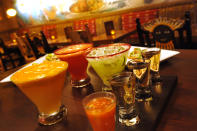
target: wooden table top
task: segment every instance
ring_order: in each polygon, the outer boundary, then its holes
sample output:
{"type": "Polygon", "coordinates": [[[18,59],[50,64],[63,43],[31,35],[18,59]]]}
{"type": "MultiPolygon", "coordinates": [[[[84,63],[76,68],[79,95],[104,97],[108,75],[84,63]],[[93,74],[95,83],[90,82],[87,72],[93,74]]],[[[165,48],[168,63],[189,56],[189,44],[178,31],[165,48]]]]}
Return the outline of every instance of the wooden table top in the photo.
{"type": "Polygon", "coordinates": [[[111,36],[106,35],[106,33],[101,34],[93,37],[93,42],[97,42],[108,41],[117,42],[125,37],[130,35],[136,31],[132,30],[128,31],[124,30],[115,30],[115,34],[113,35],[109,35],[111,36]]]}
{"type": "Polygon", "coordinates": [[[53,40],[49,39],[47,40],[49,45],[57,45],[61,46],[62,45],[66,45],[71,43],[71,40],[70,39],[66,39],[66,37],[64,36],[58,36],[58,38],[53,40]]]}
{"type": "Polygon", "coordinates": [[[158,131],[164,131],[162,130],[169,131],[191,131],[196,130],[197,126],[197,115],[196,111],[197,107],[197,90],[196,86],[197,82],[197,59],[196,61],[197,54],[197,50],[177,50],[181,52],[180,54],[174,57],[170,60],[166,62],[162,63],[161,62],[160,74],[166,75],[170,75],[173,74],[178,76],[178,82],[177,87],[174,92],[171,99],[170,100],[166,110],[158,127],[158,131]]]}
{"type": "MultiPolygon", "coordinates": [[[[103,44],[118,42],[124,38],[136,32],[136,31],[131,30],[131,31],[120,30],[116,30],[114,35],[108,36],[107,37],[106,33],[103,33],[92,37],[93,44],[94,43],[105,43],[103,44]]],[[[66,39],[66,37],[64,36],[59,36],[57,39],[53,40],[48,40],[48,43],[51,45],[66,45],[71,43],[71,40],[70,39],[66,39]]]]}
{"type": "MultiPolygon", "coordinates": [[[[67,119],[60,123],[56,125],[52,126],[39,126],[37,123],[37,111],[35,105],[25,96],[20,91],[20,90],[11,83],[0,83],[0,117],[1,115],[0,124],[0,130],[4,131],[11,130],[19,131],[23,130],[50,131],[72,130],[73,131],[90,131],[92,130],[86,117],[81,104],[81,99],[86,95],[90,93],[94,90],[98,90],[101,85],[101,81],[99,77],[95,75],[94,71],[89,68],[89,74],[91,78],[91,82],[93,86],[88,89],[83,88],[79,90],[75,89],[72,89],[68,82],[63,94],[63,103],[67,103],[66,105],[68,109],[68,115],[67,119]],[[71,123],[75,120],[75,124],[71,123]]],[[[194,130],[197,128],[197,115],[196,111],[197,107],[197,87],[196,89],[197,81],[197,63],[196,59],[197,55],[197,50],[177,50],[181,52],[181,53],[168,60],[161,63],[160,70],[161,75],[178,75],[178,83],[170,100],[165,110],[157,128],[158,131],[170,131],[179,130],[183,131],[194,130]]],[[[0,80],[12,73],[12,72],[16,70],[11,70],[0,75],[0,80]]]]}

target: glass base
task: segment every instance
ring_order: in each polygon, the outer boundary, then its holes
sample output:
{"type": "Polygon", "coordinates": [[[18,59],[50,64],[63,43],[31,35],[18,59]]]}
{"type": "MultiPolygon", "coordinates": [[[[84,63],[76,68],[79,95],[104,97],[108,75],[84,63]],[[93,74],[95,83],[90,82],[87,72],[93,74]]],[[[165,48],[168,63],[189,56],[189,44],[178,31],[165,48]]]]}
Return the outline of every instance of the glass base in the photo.
{"type": "Polygon", "coordinates": [[[138,124],[140,121],[139,117],[138,116],[138,115],[134,117],[131,118],[133,119],[123,119],[119,117],[119,122],[122,124],[120,125],[128,126],[132,126],[138,124]]]}
{"type": "Polygon", "coordinates": [[[67,110],[65,106],[63,105],[62,105],[59,110],[60,111],[54,114],[48,115],[43,114],[39,114],[39,116],[38,120],[41,125],[52,125],[57,123],[64,119],[67,113],[67,110]]]}
{"type": "Polygon", "coordinates": [[[71,80],[71,83],[72,87],[78,88],[88,86],[86,85],[90,85],[90,78],[89,77],[79,80],[71,80]]]}
{"type": "Polygon", "coordinates": [[[153,83],[158,82],[162,81],[161,80],[159,72],[155,72],[151,74],[151,78],[153,83]]]}
{"type": "Polygon", "coordinates": [[[120,121],[121,125],[126,126],[132,126],[137,124],[141,121],[140,120],[138,116],[134,106],[129,107],[131,108],[125,107],[119,107],[119,123],[120,121]],[[126,108],[128,109],[125,109],[126,108]]]}
{"type": "Polygon", "coordinates": [[[163,90],[162,89],[162,83],[160,82],[155,82],[152,86],[154,90],[157,94],[162,94],[163,90]]]}
{"type": "Polygon", "coordinates": [[[152,92],[150,88],[151,87],[142,87],[144,88],[139,88],[136,90],[136,94],[135,98],[138,102],[145,101],[151,101],[152,99],[152,92]]]}

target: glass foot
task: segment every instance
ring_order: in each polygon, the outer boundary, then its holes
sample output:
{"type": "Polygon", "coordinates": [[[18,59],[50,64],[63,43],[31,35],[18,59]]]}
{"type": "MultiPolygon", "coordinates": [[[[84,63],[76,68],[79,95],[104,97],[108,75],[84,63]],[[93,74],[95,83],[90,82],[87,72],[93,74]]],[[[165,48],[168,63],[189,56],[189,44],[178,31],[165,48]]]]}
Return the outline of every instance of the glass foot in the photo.
{"type": "Polygon", "coordinates": [[[135,97],[136,101],[140,102],[147,101],[152,101],[153,99],[153,98],[151,94],[148,94],[144,95],[140,95],[136,96],[136,99],[135,97]]]}
{"type": "Polygon", "coordinates": [[[152,78],[151,78],[153,83],[157,82],[161,82],[160,74],[158,73],[154,73],[152,74],[152,78]]]}
{"type": "Polygon", "coordinates": [[[141,121],[140,120],[136,111],[134,107],[135,106],[132,106],[129,108],[121,107],[120,105],[119,110],[119,121],[121,125],[126,126],[132,126],[137,124],[141,121]]]}
{"type": "Polygon", "coordinates": [[[62,105],[59,110],[60,111],[53,114],[47,115],[43,114],[39,114],[39,116],[38,120],[41,125],[52,125],[57,123],[64,119],[67,114],[67,110],[65,106],[63,105],[62,105]]]}
{"type": "Polygon", "coordinates": [[[73,87],[77,88],[84,87],[90,84],[90,78],[89,77],[79,80],[71,80],[71,83],[72,87],[73,87]]]}
{"type": "Polygon", "coordinates": [[[140,120],[138,116],[136,116],[131,119],[123,119],[119,118],[119,122],[123,125],[128,126],[132,126],[137,124],[141,121],[140,120]]]}
{"type": "Polygon", "coordinates": [[[152,93],[151,89],[147,87],[147,89],[138,89],[136,90],[136,94],[135,98],[138,102],[145,101],[150,101],[154,98],[152,98],[152,93]]]}

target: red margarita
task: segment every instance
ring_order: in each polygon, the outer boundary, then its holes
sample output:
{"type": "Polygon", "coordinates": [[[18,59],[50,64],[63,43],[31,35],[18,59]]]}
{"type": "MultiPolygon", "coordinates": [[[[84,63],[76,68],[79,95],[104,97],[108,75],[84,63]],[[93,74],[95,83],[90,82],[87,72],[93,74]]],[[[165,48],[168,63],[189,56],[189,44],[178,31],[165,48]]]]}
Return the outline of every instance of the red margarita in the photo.
{"type": "Polygon", "coordinates": [[[88,62],[86,59],[86,54],[92,49],[93,45],[94,44],[88,43],[84,43],[82,44],[78,44],[67,46],[57,50],[54,52],[57,57],[61,60],[63,61],[67,61],[69,63],[68,70],[71,76],[71,82],[73,87],[81,87],[87,85],[89,82],[89,78],[87,74],[87,70],[88,62]]]}

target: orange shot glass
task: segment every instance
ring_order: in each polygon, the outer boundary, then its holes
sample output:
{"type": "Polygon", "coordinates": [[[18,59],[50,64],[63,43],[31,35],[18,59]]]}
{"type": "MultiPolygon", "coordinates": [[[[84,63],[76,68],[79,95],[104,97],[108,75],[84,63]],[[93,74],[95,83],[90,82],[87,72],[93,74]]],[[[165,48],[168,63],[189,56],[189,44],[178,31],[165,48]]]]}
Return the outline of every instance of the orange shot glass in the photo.
{"type": "Polygon", "coordinates": [[[116,103],[116,98],[114,94],[110,92],[98,92],[91,94],[87,96],[83,99],[83,106],[85,110],[87,116],[89,120],[94,131],[104,131],[102,130],[109,131],[115,131],[115,121],[116,103]]]}

